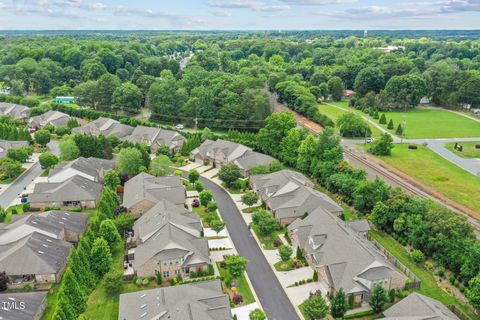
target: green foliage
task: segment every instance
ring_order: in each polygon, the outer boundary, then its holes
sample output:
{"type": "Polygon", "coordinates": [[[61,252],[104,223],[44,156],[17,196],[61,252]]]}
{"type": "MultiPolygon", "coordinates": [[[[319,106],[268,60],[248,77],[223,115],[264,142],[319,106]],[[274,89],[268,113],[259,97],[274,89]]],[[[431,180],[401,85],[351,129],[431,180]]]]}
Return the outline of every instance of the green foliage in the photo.
{"type": "Polygon", "coordinates": [[[330,93],[335,101],[339,101],[342,99],[343,95],[344,88],[344,84],[341,78],[336,76],[334,76],[328,80],[328,88],[330,93]]]}
{"type": "Polygon", "coordinates": [[[109,295],[114,296],[122,291],[123,283],[123,273],[119,270],[113,270],[105,274],[104,279],[104,286],[106,290],[109,295]]]}
{"type": "Polygon", "coordinates": [[[188,178],[190,182],[190,183],[194,183],[200,178],[200,174],[197,170],[193,169],[189,171],[188,178]]]}
{"type": "Polygon", "coordinates": [[[289,165],[294,167],[296,165],[298,154],[298,150],[300,146],[302,138],[300,132],[295,128],[293,128],[288,131],[288,135],[284,137],[280,144],[280,149],[279,156],[282,161],[289,165]]]}
{"type": "Polygon", "coordinates": [[[8,149],[7,154],[6,156],[11,159],[17,161],[24,164],[29,157],[31,153],[30,152],[29,148],[23,147],[21,148],[8,149]]]}
{"type": "Polygon", "coordinates": [[[383,311],[384,306],[388,299],[385,289],[379,284],[376,284],[374,288],[369,300],[369,304],[372,308],[375,313],[379,313],[383,311]]]}
{"type": "Polygon", "coordinates": [[[204,189],[204,184],[200,181],[195,181],[194,186],[195,190],[198,192],[202,192],[204,189]]]}
{"type": "Polygon", "coordinates": [[[44,153],[39,156],[39,161],[42,167],[46,168],[50,168],[54,166],[59,163],[59,161],[58,157],[53,154],[49,153],[44,153]]]}
{"type": "Polygon", "coordinates": [[[343,289],[340,288],[334,295],[332,299],[331,300],[331,305],[330,307],[332,316],[335,318],[343,318],[347,310],[347,303],[346,296],[343,290],[343,289]]]}
{"type": "Polygon", "coordinates": [[[242,195],[241,199],[242,203],[250,207],[256,204],[258,200],[258,196],[255,192],[251,191],[253,192],[248,192],[242,195]]]}
{"type": "Polygon", "coordinates": [[[269,116],[265,121],[265,126],[259,131],[258,136],[258,144],[260,149],[265,152],[275,157],[278,157],[280,152],[280,144],[277,142],[281,142],[288,134],[291,129],[296,127],[296,123],[294,118],[292,114],[288,112],[282,112],[280,113],[275,113],[269,116]]]}
{"type": "Polygon", "coordinates": [[[118,244],[121,240],[120,236],[116,227],[116,225],[113,220],[107,218],[101,222],[100,227],[99,234],[102,238],[106,240],[109,245],[111,249],[118,244]]]}
{"type": "Polygon", "coordinates": [[[351,112],[347,112],[342,115],[337,121],[337,125],[339,129],[340,133],[343,137],[366,137],[371,135],[371,130],[367,122],[363,120],[360,116],[356,114],[351,112]]]}
{"type": "Polygon", "coordinates": [[[383,72],[379,68],[373,67],[367,67],[359,71],[355,79],[355,84],[354,88],[356,93],[362,96],[370,92],[374,92],[378,93],[382,89],[384,88],[385,81],[383,72]]]}
{"type": "Polygon", "coordinates": [[[323,319],[327,315],[329,308],[324,299],[324,298],[318,295],[313,295],[302,303],[301,307],[306,318],[309,320],[323,319]]]}
{"type": "Polygon", "coordinates": [[[209,201],[207,205],[207,208],[208,212],[215,212],[218,208],[218,204],[214,201],[209,201]]]}
{"type": "Polygon", "coordinates": [[[383,113],[380,118],[379,121],[380,124],[385,124],[383,125],[387,124],[387,122],[385,114],[383,113]]]}
{"type": "Polygon", "coordinates": [[[228,164],[222,166],[220,169],[218,176],[219,179],[224,182],[227,187],[231,187],[234,181],[235,181],[241,177],[241,174],[240,169],[236,164],[232,163],[228,163],[228,164]]]}
{"type": "Polygon", "coordinates": [[[256,211],[252,216],[252,222],[256,225],[258,226],[258,230],[264,235],[269,235],[280,228],[280,226],[278,222],[269,212],[264,210],[259,210],[261,211],[256,211]]]}
{"type": "Polygon", "coordinates": [[[422,251],[418,250],[413,250],[410,255],[412,259],[415,263],[420,263],[424,261],[425,260],[425,256],[422,251]]]}
{"type": "Polygon", "coordinates": [[[225,225],[222,221],[218,220],[214,220],[210,225],[210,228],[218,234],[218,233],[224,229],[225,225]]]}
{"type": "Polygon", "coordinates": [[[474,308],[478,310],[480,309],[480,275],[479,275],[474,278],[472,278],[469,282],[469,288],[467,292],[467,297],[469,301],[474,308]]]}
{"type": "Polygon", "coordinates": [[[392,130],[394,129],[394,124],[392,119],[390,119],[389,123],[388,121],[387,129],[392,130]]]}
{"type": "Polygon", "coordinates": [[[393,139],[391,135],[387,133],[383,133],[380,138],[371,145],[369,151],[373,154],[379,156],[386,156],[391,155],[391,150],[394,148],[393,139]]]}
{"type": "Polygon", "coordinates": [[[199,193],[199,198],[202,205],[205,206],[213,199],[213,192],[209,190],[205,190],[199,193]]]}
{"type": "Polygon", "coordinates": [[[49,131],[43,129],[36,131],[34,135],[35,141],[35,142],[43,147],[45,147],[50,141],[51,135],[49,131]]]}
{"type": "Polygon", "coordinates": [[[140,172],[140,167],[143,166],[143,161],[141,152],[137,148],[129,147],[130,148],[125,148],[120,151],[118,156],[117,165],[119,172],[130,176],[134,176],[140,172]]]}
{"type": "Polygon", "coordinates": [[[112,257],[109,246],[106,240],[102,238],[96,238],[92,246],[90,255],[92,259],[91,264],[92,269],[96,274],[96,275],[100,277],[104,275],[109,270],[112,263],[112,257]]]}
{"type": "Polygon", "coordinates": [[[230,276],[236,279],[240,278],[246,270],[248,261],[247,259],[237,254],[233,255],[229,255],[225,256],[225,267],[230,276]]]}
{"type": "Polygon", "coordinates": [[[111,141],[102,135],[98,136],[89,135],[73,134],[73,139],[76,145],[80,152],[80,156],[87,158],[90,157],[94,157],[104,159],[112,159],[112,148],[111,141]]]}
{"type": "Polygon", "coordinates": [[[115,190],[118,185],[120,185],[121,182],[118,173],[114,170],[109,170],[105,173],[104,178],[104,185],[114,190],[115,190]]]}
{"type": "Polygon", "coordinates": [[[135,218],[134,214],[128,213],[122,213],[117,216],[114,221],[117,229],[120,235],[123,235],[125,231],[132,230],[134,224],[135,218]]]}
{"type": "Polygon", "coordinates": [[[282,261],[288,261],[290,258],[293,252],[292,248],[291,247],[286,245],[283,245],[279,247],[278,251],[282,261]]]}
{"type": "Polygon", "coordinates": [[[396,131],[395,130],[396,135],[401,136],[403,135],[403,128],[401,124],[398,124],[396,131]]]}
{"type": "Polygon", "coordinates": [[[265,314],[261,309],[257,308],[253,310],[249,313],[249,320],[265,320],[267,319],[265,314]]]}

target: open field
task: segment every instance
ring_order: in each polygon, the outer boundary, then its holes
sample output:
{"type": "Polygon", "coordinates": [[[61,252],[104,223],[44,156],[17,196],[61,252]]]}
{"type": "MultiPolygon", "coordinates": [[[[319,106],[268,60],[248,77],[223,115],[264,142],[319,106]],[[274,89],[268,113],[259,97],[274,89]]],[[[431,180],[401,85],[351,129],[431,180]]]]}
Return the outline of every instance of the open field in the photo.
{"type": "Polygon", "coordinates": [[[479,145],[480,141],[473,141],[469,142],[459,142],[459,144],[463,147],[463,151],[461,152],[454,149],[455,142],[449,143],[446,144],[445,147],[452,152],[461,157],[466,158],[480,158],[480,149],[475,148],[475,145],[479,145]]]}
{"type": "Polygon", "coordinates": [[[383,161],[392,166],[418,180],[424,184],[438,191],[447,197],[475,211],[479,211],[480,205],[480,178],[476,177],[440,156],[426,147],[419,145],[417,150],[409,150],[407,144],[396,144],[393,150],[391,156],[384,156],[380,157],[383,161]]]}
{"type": "Polygon", "coordinates": [[[432,273],[412,261],[408,253],[401,244],[400,244],[394,239],[388,235],[379,232],[374,230],[370,230],[369,235],[383,246],[403,264],[413,272],[421,281],[421,285],[417,292],[438,300],[446,305],[454,305],[461,309],[465,313],[474,319],[475,317],[470,307],[449,294],[439,287],[432,273]]]}
{"type": "MultiPolygon", "coordinates": [[[[474,137],[480,137],[480,127],[479,123],[463,116],[446,110],[429,108],[417,108],[405,112],[401,111],[379,112],[380,116],[384,112],[388,122],[392,118],[394,125],[394,130],[388,130],[394,134],[398,125],[406,119],[406,138],[412,139],[421,138],[451,138],[474,137]]],[[[339,102],[330,102],[330,104],[336,105],[350,110],[368,117],[369,116],[354,108],[348,106],[348,101],[343,101],[339,102]]],[[[381,125],[386,129],[387,125],[381,125]]]]}

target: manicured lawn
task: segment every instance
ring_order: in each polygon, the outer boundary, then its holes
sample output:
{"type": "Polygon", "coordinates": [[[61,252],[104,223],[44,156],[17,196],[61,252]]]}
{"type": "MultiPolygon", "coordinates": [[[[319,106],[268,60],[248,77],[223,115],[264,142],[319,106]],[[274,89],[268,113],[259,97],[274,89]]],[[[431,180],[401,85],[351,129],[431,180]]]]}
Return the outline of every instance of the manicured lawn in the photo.
{"type": "MultiPolygon", "coordinates": [[[[250,287],[247,281],[244,273],[239,279],[236,279],[237,283],[236,290],[237,288],[237,293],[241,295],[243,298],[243,305],[246,305],[255,302],[255,299],[252,292],[250,287]]],[[[225,278],[227,275],[227,271],[223,268],[220,267],[220,263],[217,262],[217,266],[219,270],[220,276],[225,278]]],[[[226,294],[228,294],[231,300],[233,296],[233,294],[229,287],[228,289],[222,281],[222,285],[226,294]]]]}
{"type": "Polygon", "coordinates": [[[384,161],[390,165],[402,171],[430,187],[435,189],[449,198],[475,211],[480,211],[480,178],[475,176],[452,163],[437,154],[426,147],[418,145],[418,150],[409,150],[407,144],[396,144],[392,151],[392,155],[379,157],[384,161]]]}
{"type": "Polygon", "coordinates": [[[452,152],[461,157],[466,158],[480,158],[480,147],[479,149],[475,148],[475,146],[480,144],[480,141],[474,141],[470,142],[459,142],[457,143],[463,147],[463,151],[461,152],[455,149],[454,150],[455,142],[449,143],[446,144],[445,147],[452,152]]]}
{"type": "Polygon", "coordinates": [[[249,207],[242,209],[243,214],[244,213],[253,213],[257,211],[262,209],[262,207],[260,206],[251,206],[253,207],[249,207]]]}
{"type": "Polygon", "coordinates": [[[272,234],[268,235],[264,235],[259,231],[257,226],[253,223],[251,228],[255,233],[259,239],[262,244],[264,249],[267,250],[274,250],[278,249],[274,246],[275,239],[281,241],[277,235],[284,234],[285,230],[285,229],[282,228],[281,230],[273,232],[272,234]]]}
{"type": "Polygon", "coordinates": [[[200,205],[199,207],[193,207],[192,210],[194,212],[198,215],[202,221],[203,226],[206,227],[210,227],[210,226],[209,222],[212,221],[216,220],[220,220],[218,215],[218,211],[214,212],[205,212],[206,208],[204,206],[200,205]]]}
{"type": "MultiPolygon", "coordinates": [[[[480,137],[480,127],[479,123],[455,113],[443,109],[423,108],[418,107],[404,113],[403,111],[385,112],[379,112],[380,116],[384,113],[388,121],[392,118],[394,125],[394,129],[389,131],[394,133],[398,125],[406,119],[406,138],[441,138],[480,137]]],[[[368,116],[360,111],[348,106],[348,101],[342,101],[340,102],[329,102],[332,104],[347,108],[353,112],[368,116]]],[[[381,125],[386,129],[387,125],[381,125]]]]}
{"type": "Polygon", "coordinates": [[[290,259],[287,261],[280,261],[274,264],[274,268],[278,271],[289,271],[294,269],[293,266],[293,261],[294,260],[290,259]]]}
{"type": "Polygon", "coordinates": [[[461,309],[465,313],[474,319],[475,317],[470,307],[449,294],[439,287],[432,273],[421,267],[412,261],[408,253],[401,244],[400,244],[394,239],[388,235],[379,232],[374,230],[370,230],[369,235],[382,245],[416,275],[421,281],[421,286],[418,290],[418,292],[425,295],[438,300],[446,305],[455,305],[461,309]]]}

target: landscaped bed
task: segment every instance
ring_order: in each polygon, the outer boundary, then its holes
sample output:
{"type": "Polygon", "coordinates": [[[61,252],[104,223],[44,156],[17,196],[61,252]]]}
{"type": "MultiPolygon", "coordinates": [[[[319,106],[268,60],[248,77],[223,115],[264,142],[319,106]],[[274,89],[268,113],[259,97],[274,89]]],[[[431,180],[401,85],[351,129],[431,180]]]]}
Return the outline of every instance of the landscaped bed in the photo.
{"type": "Polygon", "coordinates": [[[285,233],[285,229],[283,228],[277,231],[275,231],[268,235],[264,235],[258,230],[258,226],[254,225],[253,223],[251,228],[255,233],[262,244],[263,245],[263,249],[268,250],[274,250],[278,248],[282,243],[282,242],[279,237],[280,234],[284,234],[285,233]],[[277,246],[274,244],[278,244],[277,246]]]}
{"type": "MultiPolygon", "coordinates": [[[[240,278],[235,280],[236,281],[235,292],[231,289],[232,288],[228,288],[222,280],[222,286],[225,292],[229,297],[232,302],[233,295],[236,293],[243,297],[243,303],[237,305],[237,306],[246,305],[255,302],[255,299],[252,292],[248,282],[244,273],[240,278]]],[[[221,263],[217,262],[217,266],[221,276],[224,280],[227,275],[226,269],[221,267],[221,263]]]]}
{"type": "Polygon", "coordinates": [[[455,142],[447,143],[445,146],[447,149],[459,156],[465,158],[480,158],[480,148],[476,148],[477,145],[480,146],[480,141],[470,141],[468,142],[457,142],[459,143],[457,144],[462,146],[463,150],[461,151],[455,149],[455,142]]]}
{"type": "Polygon", "coordinates": [[[200,206],[192,208],[192,211],[199,215],[200,218],[204,227],[210,227],[211,222],[216,220],[220,220],[217,210],[213,212],[208,212],[205,206],[200,205],[200,206]]]}

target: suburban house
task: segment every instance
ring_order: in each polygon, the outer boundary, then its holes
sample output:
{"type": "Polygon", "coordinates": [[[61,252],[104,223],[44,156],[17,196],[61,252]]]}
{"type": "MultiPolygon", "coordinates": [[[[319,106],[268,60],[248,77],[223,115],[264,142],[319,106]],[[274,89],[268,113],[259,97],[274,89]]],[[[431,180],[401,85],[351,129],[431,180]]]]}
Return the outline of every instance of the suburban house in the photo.
{"type": "Polygon", "coordinates": [[[331,294],[342,288],[347,296],[351,296],[355,303],[364,303],[368,301],[369,295],[376,284],[380,284],[387,290],[395,289],[402,290],[405,286],[407,277],[396,270],[394,266],[390,265],[372,243],[368,241],[366,237],[350,228],[346,223],[331,213],[319,207],[303,219],[297,219],[288,227],[289,235],[295,245],[299,247],[311,267],[317,272],[319,281],[328,289],[331,294]]]}
{"type": "Polygon", "coordinates": [[[47,207],[57,207],[61,209],[65,209],[79,207],[88,209],[95,208],[99,199],[102,189],[102,185],[79,175],[76,175],[62,182],[57,182],[39,183],[35,184],[33,192],[29,195],[28,199],[29,203],[32,208],[43,209],[47,207]]]}
{"type": "Polygon", "coordinates": [[[37,232],[34,232],[20,239],[10,243],[0,245],[0,270],[5,271],[8,278],[8,288],[21,288],[25,285],[29,283],[32,287],[36,284],[40,284],[56,282],[60,279],[66,267],[70,252],[71,244],[63,240],[56,239],[37,232]]]}
{"type": "Polygon", "coordinates": [[[438,301],[418,293],[414,292],[382,313],[385,315],[385,320],[404,319],[431,320],[459,320],[460,318],[456,316],[453,312],[444,305],[438,301]]]}
{"type": "Polygon", "coordinates": [[[0,309],[0,319],[30,320],[40,320],[47,306],[47,299],[48,291],[36,291],[34,292],[12,292],[0,294],[0,301],[2,301],[2,306],[0,309]]]}
{"type": "Polygon", "coordinates": [[[9,116],[16,119],[26,121],[28,117],[30,110],[28,107],[21,105],[9,103],[0,102],[0,115],[9,116]]]}
{"type": "Polygon", "coordinates": [[[229,298],[223,293],[220,280],[212,280],[161,288],[140,291],[131,293],[121,294],[119,304],[119,320],[167,319],[172,320],[227,320],[232,319],[229,298]]]}
{"type": "Polygon", "coordinates": [[[302,174],[291,170],[282,170],[271,174],[254,175],[250,177],[250,182],[252,189],[256,191],[262,201],[264,201],[267,207],[282,224],[286,225],[320,207],[336,216],[343,214],[343,208],[325,194],[313,189],[313,183],[306,177],[302,174]]]}
{"type": "Polygon", "coordinates": [[[208,239],[202,236],[202,226],[199,217],[188,210],[179,208],[166,200],[162,200],[149,210],[136,221],[133,228],[135,248],[129,251],[129,263],[132,263],[134,271],[140,277],[154,276],[159,272],[163,279],[176,278],[179,274],[183,278],[188,277],[190,272],[207,271],[211,264],[209,254],[208,239]]]}
{"type": "Polygon", "coordinates": [[[172,151],[178,152],[186,140],[187,139],[176,131],[166,130],[160,128],[141,126],[137,126],[130,135],[122,139],[131,142],[144,144],[149,147],[154,154],[160,146],[165,146],[169,147],[172,151]]]}
{"type": "Polygon", "coordinates": [[[220,139],[215,141],[209,140],[204,141],[200,146],[192,151],[190,155],[191,159],[198,162],[202,162],[206,164],[214,164],[218,166],[234,163],[240,168],[241,172],[244,177],[248,176],[251,169],[254,167],[262,165],[267,166],[276,161],[276,159],[267,155],[253,151],[249,148],[241,144],[236,143],[220,139]]]}
{"type": "Polygon", "coordinates": [[[81,176],[95,182],[103,182],[104,175],[107,171],[116,167],[116,164],[114,160],[109,160],[91,157],[88,158],[80,157],[72,161],[63,162],[50,169],[48,177],[48,181],[52,183],[62,182],[76,175],[81,176]]]}
{"type": "Polygon", "coordinates": [[[26,141],[16,141],[0,140],[0,158],[6,156],[9,149],[13,149],[25,147],[29,146],[29,143],[26,141]]]}
{"type": "Polygon", "coordinates": [[[113,119],[108,118],[104,117],[101,117],[80,127],[73,128],[71,133],[76,133],[92,135],[97,136],[101,135],[108,136],[115,136],[121,139],[132,134],[134,128],[130,126],[121,123],[113,119]]]}
{"type": "Polygon", "coordinates": [[[51,125],[55,127],[60,127],[67,126],[68,121],[70,120],[70,116],[64,113],[57,111],[52,110],[37,116],[32,117],[28,120],[28,124],[30,127],[38,129],[48,125],[51,125]]]}
{"type": "Polygon", "coordinates": [[[73,213],[62,211],[49,211],[36,214],[31,214],[13,215],[12,220],[8,223],[0,223],[0,246],[17,241],[24,237],[29,235],[35,232],[49,237],[73,243],[77,243],[87,227],[88,214],[80,213],[73,213]]]}
{"type": "Polygon", "coordinates": [[[135,215],[138,217],[149,210],[158,202],[163,199],[166,199],[175,205],[183,208],[186,200],[186,191],[179,177],[175,176],[171,176],[155,177],[147,173],[142,172],[126,182],[124,186],[123,205],[125,207],[135,215]]]}

